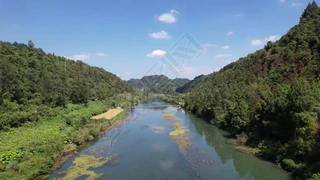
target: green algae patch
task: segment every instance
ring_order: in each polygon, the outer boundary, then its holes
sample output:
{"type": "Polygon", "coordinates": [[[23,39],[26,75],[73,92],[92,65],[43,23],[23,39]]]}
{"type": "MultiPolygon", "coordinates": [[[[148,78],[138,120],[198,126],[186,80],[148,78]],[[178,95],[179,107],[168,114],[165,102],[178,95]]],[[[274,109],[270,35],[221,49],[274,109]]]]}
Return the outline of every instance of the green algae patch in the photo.
{"type": "Polygon", "coordinates": [[[188,143],[189,138],[187,136],[183,135],[179,135],[177,136],[172,136],[173,141],[178,145],[179,151],[183,154],[187,153],[186,152],[186,148],[190,145],[192,144],[189,141],[188,143]]]}
{"type": "Polygon", "coordinates": [[[183,129],[183,128],[180,123],[176,123],[171,125],[173,128],[175,130],[169,133],[171,137],[172,136],[175,136],[184,135],[189,132],[189,130],[183,129]]]}
{"type": "Polygon", "coordinates": [[[175,116],[175,114],[170,112],[162,111],[163,113],[164,120],[169,120],[171,124],[171,128],[173,129],[169,134],[172,140],[178,147],[178,149],[184,159],[184,163],[189,169],[192,173],[192,178],[195,179],[202,179],[200,172],[203,172],[204,170],[211,171],[214,163],[214,160],[209,156],[207,152],[203,151],[196,146],[190,142],[190,139],[188,135],[189,131],[189,130],[185,128],[179,118],[175,116]]]}
{"type": "Polygon", "coordinates": [[[179,120],[179,118],[174,115],[176,114],[169,112],[163,111],[163,117],[168,120],[175,121],[179,120]]]}
{"type": "Polygon", "coordinates": [[[178,146],[179,150],[182,154],[184,154],[186,153],[186,149],[188,145],[192,145],[191,144],[189,141],[188,143],[189,137],[185,134],[189,132],[189,130],[184,129],[181,124],[182,123],[174,123],[176,124],[172,124],[171,126],[174,130],[169,133],[169,134],[173,140],[178,146]]]}
{"type": "Polygon", "coordinates": [[[114,159],[115,159],[118,161],[120,160],[117,153],[113,155],[106,158],[97,158],[93,156],[81,156],[75,159],[73,162],[75,165],[69,168],[64,177],[59,178],[56,180],[63,180],[76,179],[82,176],[86,175],[88,176],[87,179],[89,180],[93,180],[101,177],[104,174],[97,174],[93,171],[87,169],[92,168],[96,168],[105,164],[114,159]]]}
{"type": "Polygon", "coordinates": [[[171,137],[172,136],[176,136],[183,135],[188,132],[189,132],[189,130],[179,129],[180,130],[175,130],[169,133],[171,137]]]}

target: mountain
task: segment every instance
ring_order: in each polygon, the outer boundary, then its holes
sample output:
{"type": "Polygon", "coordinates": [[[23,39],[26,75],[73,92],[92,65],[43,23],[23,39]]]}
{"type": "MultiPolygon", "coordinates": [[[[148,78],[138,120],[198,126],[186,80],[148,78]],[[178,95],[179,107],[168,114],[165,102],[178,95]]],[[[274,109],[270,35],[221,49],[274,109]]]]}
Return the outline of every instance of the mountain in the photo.
{"type": "Polygon", "coordinates": [[[181,93],[185,93],[195,88],[199,85],[205,81],[206,76],[204,75],[200,75],[196,77],[192,80],[188,82],[182,86],[177,88],[176,91],[176,92],[181,93]]]}
{"type": "Polygon", "coordinates": [[[190,82],[190,80],[185,78],[180,78],[170,79],[164,75],[153,75],[151,76],[145,76],[140,79],[132,79],[128,80],[128,83],[135,87],[136,89],[150,92],[163,93],[173,93],[175,92],[177,88],[184,86],[186,83],[190,82]]]}
{"type": "Polygon", "coordinates": [[[292,171],[294,175],[302,179],[320,179],[320,74],[320,9],[314,1],[307,6],[301,17],[299,24],[292,28],[276,42],[268,42],[264,48],[246,56],[214,73],[208,75],[202,83],[190,90],[185,99],[185,108],[202,117],[214,124],[229,131],[233,135],[244,133],[247,140],[246,145],[258,149],[260,156],[278,164],[288,171],[292,171]]]}
{"type": "Polygon", "coordinates": [[[53,55],[55,54],[45,53],[41,48],[35,48],[33,43],[29,41],[29,45],[18,43],[0,42],[0,120],[0,130],[9,127],[15,127],[19,126],[25,122],[32,121],[36,121],[37,117],[31,114],[29,110],[38,106],[47,106],[51,107],[64,106],[70,102],[75,104],[82,103],[86,103],[92,99],[97,99],[101,100],[126,92],[133,92],[134,90],[127,82],[122,80],[117,76],[98,67],[92,67],[80,61],[69,60],[63,57],[53,55]],[[14,116],[8,115],[13,112],[16,112],[14,116]],[[18,113],[22,114],[19,117],[18,113]]]}

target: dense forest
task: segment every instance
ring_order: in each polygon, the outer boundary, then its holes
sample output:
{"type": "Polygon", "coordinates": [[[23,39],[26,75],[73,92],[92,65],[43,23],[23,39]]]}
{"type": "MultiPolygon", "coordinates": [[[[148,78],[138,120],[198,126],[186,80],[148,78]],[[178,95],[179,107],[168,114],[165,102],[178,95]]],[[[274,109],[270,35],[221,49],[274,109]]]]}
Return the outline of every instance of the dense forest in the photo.
{"type": "Polygon", "coordinates": [[[178,87],[176,90],[176,92],[181,93],[185,93],[196,87],[202,83],[203,83],[206,77],[205,75],[200,75],[196,77],[193,80],[188,82],[182,86],[178,87]]]}
{"type": "Polygon", "coordinates": [[[59,106],[63,107],[70,102],[75,104],[88,102],[88,100],[97,99],[102,100],[113,96],[119,94],[127,92],[133,92],[133,88],[115,75],[97,67],[91,67],[81,61],[74,61],[48,53],[47,55],[41,48],[35,48],[33,43],[30,40],[28,45],[17,43],[0,42],[0,80],[1,84],[0,99],[0,130],[19,126],[24,123],[30,121],[37,121],[39,115],[41,115],[46,106],[54,107],[59,106]]]}
{"type": "MultiPolygon", "coordinates": [[[[319,128],[320,116],[320,9],[314,1],[309,4],[301,16],[299,24],[292,28],[276,42],[268,42],[263,49],[257,51],[226,66],[219,71],[206,76],[204,82],[195,88],[182,91],[190,93],[185,98],[185,107],[194,113],[206,119],[212,123],[230,132],[234,135],[245,134],[246,140],[246,145],[258,149],[259,155],[264,158],[274,162],[291,172],[297,177],[303,179],[320,179],[320,133],[319,128]]],[[[197,83],[196,80],[189,83],[197,83]]]]}
{"type": "Polygon", "coordinates": [[[185,78],[181,78],[169,79],[167,76],[163,75],[154,75],[150,76],[145,76],[140,79],[132,79],[128,80],[128,83],[132,85],[138,90],[139,90],[156,93],[162,93],[171,94],[176,92],[177,88],[181,88],[182,87],[189,82],[190,82],[190,80],[185,78]]]}
{"type": "MultiPolygon", "coordinates": [[[[0,157],[0,179],[33,179],[41,175],[47,174],[60,165],[65,156],[76,151],[79,146],[99,135],[101,131],[108,129],[114,121],[94,120],[96,121],[89,120],[92,116],[102,113],[111,108],[119,106],[125,108],[137,103],[144,94],[136,92],[132,86],[115,75],[97,67],[92,67],[80,61],[74,61],[45,52],[39,48],[35,48],[33,42],[29,41],[28,45],[18,43],[0,42],[0,157]]],[[[122,113],[117,119],[123,117],[126,113],[122,113]]]]}
{"type": "Polygon", "coordinates": [[[200,75],[191,81],[183,78],[171,79],[163,75],[146,76],[141,79],[132,79],[127,82],[122,80],[115,75],[97,67],[92,67],[81,61],[74,61],[45,52],[29,41],[28,45],[19,43],[0,42],[0,177],[7,179],[33,179],[41,175],[46,174],[59,165],[59,158],[76,150],[77,146],[82,145],[112,125],[101,121],[89,121],[91,116],[104,112],[108,109],[118,106],[127,107],[126,102],[135,103],[141,99],[143,95],[135,90],[141,90],[154,93],[167,93],[163,97],[163,101],[178,103],[198,116],[217,126],[230,132],[232,136],[245,138],[245,144],[257,150],[259,156],[270,161],[274,162],[300,179],[320,179],[320,26],[320,9],[315,2],[309,4],[301,16],[299,24],[292,28],[276,42],[268,42],[265,47],[224,67],[220,71],[207,75],[200,75]]]}

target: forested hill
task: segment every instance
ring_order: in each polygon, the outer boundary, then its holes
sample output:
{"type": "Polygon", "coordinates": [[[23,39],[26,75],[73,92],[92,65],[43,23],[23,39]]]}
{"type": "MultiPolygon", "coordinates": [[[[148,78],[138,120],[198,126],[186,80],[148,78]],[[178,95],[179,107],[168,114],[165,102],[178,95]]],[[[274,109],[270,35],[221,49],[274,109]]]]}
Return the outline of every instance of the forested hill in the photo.
{"type": "Polygon", "coordinates": [[[293,171],[294,175],[304,179],[310,178],[315,179],[320,179],[320,140],[319,136],[320,108],[320,9],[314,1],[307,6],[300,19],[300,23],[292,28],[276,42],[268,42],[265,47],[225,67],[218,72],[208,75],[205,82],[190,92],[186,99],[186,108],[198,115],[204,117],[213,123],[235,134],[239,134],[243,132],[248,136],[247,145],[259,149],[261,156],[279,164],[286,170],[293,171]]]}
{"type": "Polygon", "coordinates": [[[200,75],[196,77],[192,80],[188,82],[182,86],[177,88],[176,91],[176,92],[181,93],[185,93],[195,88],[199,85],[205,81],[206,76],[204,75],[200,75]]]}
{"type": "Polygon", "coordinates": [[[177,90],[176,89],[183,86],[191,80],[185,78],[181,78],[169,79],[167,76],[163,75],[153,75],[151,76],[145,76],[140,79],[131,79],[127,82],[132,85],[136,88],[136,89],[150,92],[163,93],[173,93],[177,90]]]}
{"type": "Polygon", "coordinates": [[[0,99],[1,115],[6,117],[0,117],[0,130],[7,126],[19,126],[19,118],[22,118],[21,122],[32,121],[32,115],[23,113],[23,117],[16,118],[14,122],[10,119],[11,115],[4,116],[12,111],[16,112],[25,110],[29,112],[28,108],[34,106],[43,105],[47,105],[52,107],[57,106],[64,106],[67,102],[76,103],[85,103],[89,100],[94,99],[104,99],[120,93],[128,92],[132,92],[133,88],[127,82],[122,80],[115,75],[100,68],[96,67],[92,67],[80,61],[67,60],[66,58],[45,53],[42,49],[35,48],[31,41],[28,45],[17,43],[0,42],[0,94],[0,99]]]}

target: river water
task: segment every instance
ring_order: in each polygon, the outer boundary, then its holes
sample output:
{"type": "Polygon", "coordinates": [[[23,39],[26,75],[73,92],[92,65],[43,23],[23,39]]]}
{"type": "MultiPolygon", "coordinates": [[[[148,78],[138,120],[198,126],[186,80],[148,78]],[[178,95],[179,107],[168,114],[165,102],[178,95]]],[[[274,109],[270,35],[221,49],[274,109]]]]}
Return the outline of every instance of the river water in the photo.
{"type": "MultiPolygon", "coordinates": [[[[92,173],[101,176],[97,179],[116,180],[169,180],[208,179],[234,180],[238,179],[267,180],[287,180],[292,179],[288,173],[278,167],[274,164],[261,160],[251,155],[247,155],[237,151],[234,145],[227,144],[227,140],[224,136],[226,133],[207,123],[187,112],[172,105],[161,102],[151,102],[138,105],[128,116],[128,121],[120,127],[108,131],[90,146],[82,150],[77,154],[68,159],[60,168],[50,175],[49,179],[85,179],[90,178],[95,179],[92,173]],[[113,159],[105,163],[98,166],[92,166],[84,170],[77,170],[84,167],[84,165],[75,168],[75,163],[76,158],[89,156],[99,158],[105,158],[114,155],[113,159]],[[174,130],[172,124],[181,125],[186,131],[176,138],[170,133],[174,130]],[[164,113],[169,113],[174,114],[176,118],[165,118],[164,113]],[[69,176],[65,175],[70,171],[69,175],[76,174],[75,176],[69,176]],[[70,169],[77,169],[72,173],[70,169]]],[[[92,162],[85,162],[86,165],[92,162]]]]}

